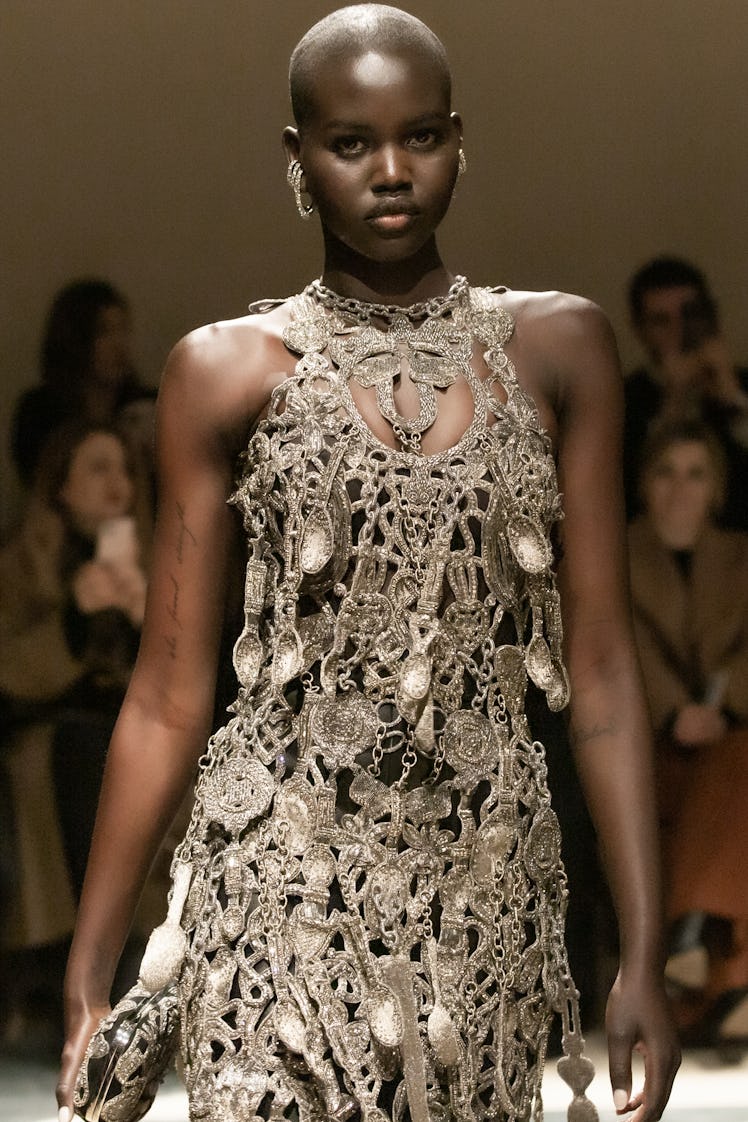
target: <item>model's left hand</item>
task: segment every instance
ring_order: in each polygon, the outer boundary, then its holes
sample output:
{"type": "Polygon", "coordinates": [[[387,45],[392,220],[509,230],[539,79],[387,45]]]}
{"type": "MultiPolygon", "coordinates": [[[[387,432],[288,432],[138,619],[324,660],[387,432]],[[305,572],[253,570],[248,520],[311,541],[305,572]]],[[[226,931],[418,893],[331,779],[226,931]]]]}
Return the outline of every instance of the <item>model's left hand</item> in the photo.
{"type": "Polygon", "coordinates": [[[627,972],[621,969],[609,996],[606,1013],[610,1075],[617,1114],[622,1115],[634,1111],[629,1122],[654,1122],[661,1117],[667,1103],[675,1075],[680,1064],[680,1049],[664,991],[664,979],[656,972],[627,972]],[[645,1074],[644,1087],[632,1096],[631,1057],[634,1050],[643,1055],[645,1074]]]}

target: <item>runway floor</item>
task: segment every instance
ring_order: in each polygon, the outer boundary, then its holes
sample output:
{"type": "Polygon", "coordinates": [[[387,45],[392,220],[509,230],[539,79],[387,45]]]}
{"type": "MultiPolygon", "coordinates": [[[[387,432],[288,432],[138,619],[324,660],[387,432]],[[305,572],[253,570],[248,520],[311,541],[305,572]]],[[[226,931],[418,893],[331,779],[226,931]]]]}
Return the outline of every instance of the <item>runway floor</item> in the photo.
{"type": "MultiPolygon", "coordinates": [[[[689,1050],[676,1082],[670,1104],[664,1116],[665,1122],[748,1122],[748,1055],[740,1063],[728,1066],[719,1064],[712,1053],[689,1050]]],[[[55,1071],[53,1062],[0,1055],[0,1121],[5,1122],[55,1122],[56,1116],[53,1094],[55,1071]]],[[[588,1053],[595,1063],[597,1074],[589,1093],[598,1109],[601,1122],[611,1122],[615,1119],[607,1073],[607,1063],[602,1038],[590,1035],[588,1053]]],[[[187,1122],[186,1097],[175,1075],[162,1087],[147,1122],[187,1122]]],[[[555,1072],[555,1065],[550,1063],[544,1082],[545,1122],[564,1122],[569,1098],[569,1090],[555,1072]]]]}

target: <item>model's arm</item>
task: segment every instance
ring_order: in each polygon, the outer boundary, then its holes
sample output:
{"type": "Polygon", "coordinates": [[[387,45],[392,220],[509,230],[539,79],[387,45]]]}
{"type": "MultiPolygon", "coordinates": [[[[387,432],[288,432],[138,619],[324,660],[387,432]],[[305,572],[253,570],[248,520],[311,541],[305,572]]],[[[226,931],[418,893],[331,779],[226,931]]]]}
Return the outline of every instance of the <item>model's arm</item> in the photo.
{"type": "Polygon", "coordinates": [[[87,1040],[108,1006],[112,979],[146,875],[162,839],[194,775],[207,736],[212,715],[227,563],[231,546],[233,515],[226,505],[237,441],[237,403],[223,387],[232,384],[210,357],[216,349],[201,333],[197,340],[180,343],[168,362],[161,389],[157,425],[157,457],[160,491],[151,578],[139,657],[110,745],[85,883],[65,982],[66,1040],[57,1095],[59,1106],[70,1109],[75,1078],[87,1040]]]}
{"type": "Polygon", "coordinates": [[[578,301],[554,315],[552,351],[557,370],[559,484],[564,497],[565,518],[561,525],[562,558],[559,567],[567,659],[572,688],[571,731],[577,765],[597,834],[620,928],[620,969],[608,1003],[607,1016],[611,1082],[619,1112],[634,1110],[634,1122],[651,1122],[662,1114],[680,1058],[666,1003],[663,980],[660,886],[650,728],[630,619],[620,464],[622,397],[615,343],[606,320],[596,307],[578,301]],[[642,1094],[631,1097],[631,1050],[644,1052],[645,1082],[642,1094]]]}

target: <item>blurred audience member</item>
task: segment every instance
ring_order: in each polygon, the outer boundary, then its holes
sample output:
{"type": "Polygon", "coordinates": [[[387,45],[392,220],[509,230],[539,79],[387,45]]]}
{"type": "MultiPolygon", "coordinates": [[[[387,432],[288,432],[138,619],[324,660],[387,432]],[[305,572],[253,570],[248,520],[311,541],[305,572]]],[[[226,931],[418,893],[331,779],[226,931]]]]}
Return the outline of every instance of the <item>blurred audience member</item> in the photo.
{"type": "Polygon", "coordinates": [[[629,285],[629,305],[632,324],[647,355],[648,365],[633,372],[625,382],[626,414],[624,437],[624,476],[628,514],[632,517],[639,509],[637,482],[642,449],[653,421],[675,417],[703,420],[715,431],[725,450],[727,469],[725,498],[719,521],[726,528],[748,530],[748,370],[736,367],[720,329],[717,307],[704,275],[691,264],[677,258],[663,257],[650,261],[635,274],[629,285]]]}
{"type": "MultiPolygon", "coordinates": [[[[1,757],[10,793],[16,873],[15,889],[3,931],[6,971],[12,978],[5,1003],[7,1035],[18,1035],[20,1010],[28,1009],[28,985],[48,971],[50,962],[64,959],[54,951],[72,930],[75,902],[81,886],[108,739],[135,658],[146,588],[131,511],[135,491],[122,438],[114,430],[81,422],[55,431],[41,455],[28,512],[17,537],[0,553],[0,691],[9,719],[1,757]],[[17,969],[20,960],[29,968],[17,969]]],[[[60,977],[48,981],[47,994],[59,988],[60,977]]]]}
{"type": "Polygon", "coordinates": [[[135,660],[145,604],[146,582],[132,510],[135,490],[123,440],[115,431],[85,424],[56,432],[40,462],[49,500],[57,503],[66,527],[64,550],[60,558],[60,576],[67,593],[64,624],[69,651],[80,661],[84,672],[68,693],[57,719],[53,743],[53,767],[61,825],[76,897],[80,893],[107,746],[135,660]]]}
{"type": "Polygon", "coordinates": [[[148,531],[152,515],[152,475],[151,452],[155,392],[141,383],[133,367],[131,352],[131,327],[129,306],[124,296],[107,281],[95,278],[75,281],[58,292],[49,311],[40,356],[41,384],[27,390],[18,401],[12,423],[11,442],[13,458],[23,483],[31,485],[41,453],[51,433],[72,419],[108,426],[116,424],[127,441],[137,485],[135,502],[141,533],[148,531]]]}
{"type": "Polygon", "coordinates": [[[719,530],[714,523],[724,491],[724,454],[713,433],[698,422],[664,421],[652,431],[644,448],[641,476],[642,513],[631,526],[629,538],[633,605],[637,638],[658,741],[658,796],[662,823],[667,905],[675,937],[668,975],[692,991],[679,1009],[686,1041],[724,1045],[748,1034],[748,815],[748,534],[719,530]]]}

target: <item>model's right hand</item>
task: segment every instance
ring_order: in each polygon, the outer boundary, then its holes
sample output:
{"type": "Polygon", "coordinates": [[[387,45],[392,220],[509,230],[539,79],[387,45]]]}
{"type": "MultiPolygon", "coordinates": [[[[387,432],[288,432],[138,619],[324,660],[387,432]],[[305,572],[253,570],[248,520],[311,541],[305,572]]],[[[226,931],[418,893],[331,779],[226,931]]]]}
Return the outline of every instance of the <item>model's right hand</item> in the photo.
{"type": "Polygon", "coordinates": [[[66,1038],[62,1053],[58,1082],[56,1088],[56,1096],[59,1113],[59,1122],[70,1122],[74,1115],[73,1106],[73,1094],[78,1073],[88,1044],[101,1019],[111,1010],[109,1005],[85,1009],[78,1014],[70,1014],[66,1016],[66,1038]]]}

